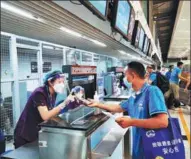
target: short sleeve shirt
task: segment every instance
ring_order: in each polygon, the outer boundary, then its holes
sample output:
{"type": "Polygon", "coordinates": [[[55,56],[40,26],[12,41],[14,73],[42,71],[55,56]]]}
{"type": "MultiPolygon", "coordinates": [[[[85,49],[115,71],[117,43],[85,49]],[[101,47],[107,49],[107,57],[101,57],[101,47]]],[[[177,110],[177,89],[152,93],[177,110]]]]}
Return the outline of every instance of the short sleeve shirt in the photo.
{"type": "Polygon", "coordinates": [[[171,75],[171,71],[168,71],[165,75],[168,80],[170,80],[171,75]]]}
{"type": "Polygon", "coordinates": [[[172,83],[174,83],[178,85],[179,83],[179,79],[178,75],[181,74],[182,70],[180,68],[176,67],[177,68],[174,68],[171,74],[170,81],[172,83]]]}
{"type": "Polygon", "coordinates": [[[38,137],[38,131],[40,130],[38,126],[38,124],[42,122],[43,121],[38,110],[38,106],[47,106],[49,110],[52,109],[55,103],[55,97],[51,100],[49,97],[47,88],[45,86],[37,88],[34,92],[33,92],[29,98],[21,115],[15,129],[15,136],[18,136],[30,142],[36,140],[38,137]]]}
{"type": "MultiPolygon", "coordinates": [[[[120,104],[121,108],[126,111],[127,111],[131,118],[142,119],[147,119],[153,116],[154,115],[162,113],[167,113],[164,97],[161,91],[158,87],[149,85],[145,83],[141,90],[138,92],[133,96],[132,96],[127,100],[121,103],[120,104]]],[[[141,142],[141,137],[140,128],[134,127],[132,128],[133,134],[133,159],[144,159],[143,146],[141,142]]]]}
{"type": "Polygon", "coordinates": [[[153,84],[156,85],[156,78],[157,76],[155,72],[152,72],[149,76],[149,80],[152,81],[153,84]]]}

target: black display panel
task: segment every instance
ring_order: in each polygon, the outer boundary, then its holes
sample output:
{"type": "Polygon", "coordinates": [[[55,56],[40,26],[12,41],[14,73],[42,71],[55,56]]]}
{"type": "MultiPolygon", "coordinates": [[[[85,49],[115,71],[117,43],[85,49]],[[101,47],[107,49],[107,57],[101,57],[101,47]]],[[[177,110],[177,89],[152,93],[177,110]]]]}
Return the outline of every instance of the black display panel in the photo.
{"type": "Polygon", "coordinates": [[[96,14],[95,15],[103,20],[106,20],[107,18],[108,2],[107,0],[78,0],[91,11],[94,13],[92,14],[96,14]]]}
{"type": "Polygon", "coordinates": [[[147,54],[148,50],[149,42],[149,40],[146,34],[145,33],[145,38],[144,42],[143,51],[144,54],[147,54]]]}
{"type": "Polygon", "coordinates": [[[136,28],[136,32],[135,35],[136,33],[135,40],[135,44],[134,42],[135,47],[137,47],[138,49],[140,37],[141,27],[140,23],[138,21],[137,30],[136,28]]]}
{"type": "Polygon", "coordinates": [[[138,47],[142,52],[143,49],[144,37],[145,33],[143,28],[141,26],[139,40],[138,47]]]}
{"type": "Polygon", "coordinates": [[[152,52],[152,48],[151,41],[150,38],[148,43],[150,43],[148,45],[147,56],[150,56],[152,52]]]}
{"type": "Polygon", "coordinates": [[[132,42],[133,32],[135,25],[135,11],[132,9],[131,8],[131,13],[129,25],[128,32],[128,39],[130,42],[131,40],[132,42]]]}
{"type": "Polygon", "coordinates": [[[112,14],[112,22],[111,24],[113,28],[117,31],[127,40],[128,40],[128,32],[130,20],[131,10],[132,8],[129,2],[126,0],[120,1],[122,0],[115,0],[114,3],[112,14]]]}

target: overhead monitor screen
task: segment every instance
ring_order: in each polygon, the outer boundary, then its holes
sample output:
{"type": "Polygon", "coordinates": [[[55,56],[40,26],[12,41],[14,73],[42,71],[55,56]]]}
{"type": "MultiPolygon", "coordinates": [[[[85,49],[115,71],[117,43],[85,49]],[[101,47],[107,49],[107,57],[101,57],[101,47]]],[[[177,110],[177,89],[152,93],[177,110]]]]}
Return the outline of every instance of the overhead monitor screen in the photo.
{"type": "Polygon", "coordinates": [[[95,0],[89,0],[90,3],[104,16],[106,16],[107,2],[106,0],[97,0],[99,1],[95,0]]]}
{"type": "Polygon", "coordinates": [[[138,25],[137,30],[135,42],[135,45],[137,48],[139,43],[140,37],[141,28],[140,25],[138,25]]]}
{"type": "Polygon", "coordinates": [[[149,37],[145,36],[145,41],[143,51],[145,53],[147,53],[148,49],[148,38],[149,37]]]}
{"type": "Polygon", "coordinates": [[[147,56],[150,56],[152,52],[152,46],[150,40],[149,41],[148,47],[147,56]]]}
{"type": "Polygon", "coordinates": [[[118,3],[116,15],[115,27],[124,35],[127,36],[129,23],[130,19],[131,8],[129,2],[124,0],[124,1],[119,0],[118,3]]]}
{"type": "Polygon", "coordinates": [[[144,37],[144,33],[145,35],[143,28],[141,28],[140,32],[139,45],[138,46],[141,51],[143,47],[144,37]]]}
{"type": "Polygon", "coordinates": [[[131,41],[132,39],[133,32],[135,24],[135,13],[133,9],[131,11],[130,21],[128,31],[128,40],[131,41]]]}

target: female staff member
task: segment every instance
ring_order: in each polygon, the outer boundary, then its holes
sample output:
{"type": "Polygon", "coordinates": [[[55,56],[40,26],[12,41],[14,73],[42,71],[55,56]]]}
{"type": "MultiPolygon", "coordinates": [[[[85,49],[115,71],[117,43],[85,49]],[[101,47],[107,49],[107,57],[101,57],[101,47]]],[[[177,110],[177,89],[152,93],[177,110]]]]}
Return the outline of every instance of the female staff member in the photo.
{"type": "Polygon", "coordinates": [[[16,126],[14,133],[14,142],[15,148],[17,148],[27,143],[35,141],[38,137],[38,132],[40,129],[38,126],[38,124],[45,120],[47,120],[55,116],[60,113],[60,112],[65,106],[72,98],[71,96],[67,97],[66,100],[54,108],[57,93],[63,93],[65,88],[64,77],[63,79],[62,72],[60,71],[55,71],[47,73],[43,81],[44,82],[44,86],[38,88],[34,90],[34,91],[29,98],[23,111],[16,126]]]}

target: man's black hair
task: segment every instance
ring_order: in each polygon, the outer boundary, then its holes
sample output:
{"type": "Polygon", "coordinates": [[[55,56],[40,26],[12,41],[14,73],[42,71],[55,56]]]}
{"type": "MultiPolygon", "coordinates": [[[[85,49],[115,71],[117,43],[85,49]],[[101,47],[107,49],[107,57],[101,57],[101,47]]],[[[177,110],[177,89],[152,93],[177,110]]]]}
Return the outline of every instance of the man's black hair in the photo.
{"type": "Polygon", "coordinates": [[[161,71],[159,70],[161,70],[161,66],[157,66],[157,70],[161,71]]]}
{"type": "Polygon", "coordinates": [[[178,63],[177,61],[177,67],[181,66],[182,64],[183,66],[183,62],[179,61],[178,63]]]}
{"type": "Polygon", "coordinates": [[[152,69],[155,70],[156,69],[155,65],[151,65],[152,69]]]}
{"type": "Polygon", "coordinates": [[[172,69],[174,65],[170,65],[169,68],[170,69],[172,69]]]}
{"type": "Polygon", "coordinates": [[[128,68],[133,70],[140,78],[144,79],[145,75],[146,72],[144,67],[143,64],[140,63],[135,61],[133,61],[127,64],[128,68]]]}

